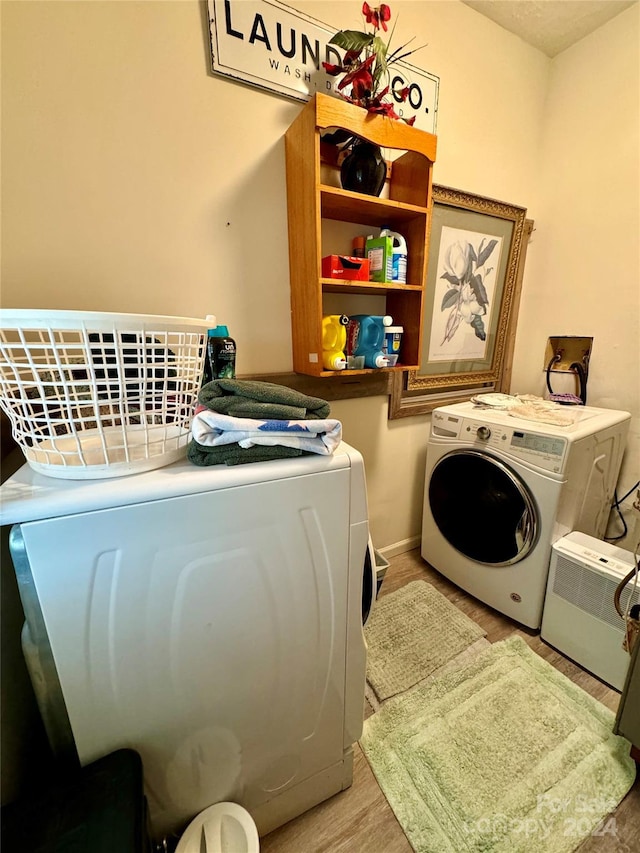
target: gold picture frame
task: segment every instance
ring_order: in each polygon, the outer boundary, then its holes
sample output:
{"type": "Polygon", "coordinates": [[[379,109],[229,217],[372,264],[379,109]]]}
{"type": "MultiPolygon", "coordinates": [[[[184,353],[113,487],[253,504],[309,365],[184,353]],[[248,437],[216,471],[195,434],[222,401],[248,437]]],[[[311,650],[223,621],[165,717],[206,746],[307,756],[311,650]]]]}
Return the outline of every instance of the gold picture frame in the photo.
{"type": "Polygon", "coordinates": [[[528,239],[533,229],[533,222],[526,219],[526,208],[434,184],[429,258],[422,324],[422,349],[419,369],[395,374],[391,380],[389,419],[427,413],[445,402],[462,401],[481,391],[505,390],[509,382],[519,299],[528,239]],[[464,290],[467,300],[461,298],[464,290]]]}

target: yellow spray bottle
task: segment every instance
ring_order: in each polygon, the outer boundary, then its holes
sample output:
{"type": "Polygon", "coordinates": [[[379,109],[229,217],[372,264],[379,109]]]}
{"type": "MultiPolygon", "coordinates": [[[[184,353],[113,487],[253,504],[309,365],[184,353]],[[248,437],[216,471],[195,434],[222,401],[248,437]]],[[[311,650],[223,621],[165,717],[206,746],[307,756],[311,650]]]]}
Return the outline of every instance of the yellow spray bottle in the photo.
{"type": "Polygon", "coordinates": [[[346,315],[327,315],[323,317],[322,326],[323,366],[325,370],[342,370],[346,368],[347,362],[344,350],[346,343],[346,329],[349,319],[346,315]]]}

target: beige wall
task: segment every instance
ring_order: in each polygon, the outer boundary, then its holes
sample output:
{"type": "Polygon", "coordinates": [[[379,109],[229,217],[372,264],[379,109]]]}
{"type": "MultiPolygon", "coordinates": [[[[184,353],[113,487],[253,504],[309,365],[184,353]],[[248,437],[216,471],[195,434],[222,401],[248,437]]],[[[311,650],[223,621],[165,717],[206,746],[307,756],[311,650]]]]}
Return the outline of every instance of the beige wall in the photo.
{"type": "MultiPolygon", "coordinates": [[[[594,336],[588,387],[588,404],[630,411],[633,417],[617,495],[622,498],[640,476],[640,9],[638,3],[560,55],[552,62],[541,150],[540,201],[521,312],[514,363],[513,386],[542,394],[545,342],[549,335],[594,336]]],[[[608,533],[615,537],[623,528],[613,522],[608,533]]],[[[629,536],[622,544],[631,549],[629,536]]],[[[634,494],[624,504],[630,507],[634,494]]]]}
{"type": "MultiPolygon", "coordinates": [[[[10,307],[69,308],[201,316],[214,312],[238,340],[238,373],[290,371],[289,293],[283,134],[301,105],[209,74],[205,7],[198,2],[6,2],[2,2],[2,150],[2,301],[10,307]]],[[[594,334],[595,341],[589,402],[632,409],[638,424],[638,312],[637,191],[638,51],[637,6],[553,61],[459,2],[398,2],[391,7],[398,15],[397,38],[427,45],[412,61],[441,78],[436,182],[527,207],[537,229],[530,249],[516,349],[514,391],[541,392],[544,344],[549,334],[594,334]]],[[[334,403],[333,414],[343,421],[345,439],[363,451],[367,467],[372,534],[377,548],[414,540],[420,533],[423,470],[429,417],[388,422],[386,397],[334,403]]],[[[291,2],[332,26],[358,27],[360,0],[345,2],[291,2]]],[[[637,426],[632,464],[627,464],[626,486],[638,471],[637,426]]]]}

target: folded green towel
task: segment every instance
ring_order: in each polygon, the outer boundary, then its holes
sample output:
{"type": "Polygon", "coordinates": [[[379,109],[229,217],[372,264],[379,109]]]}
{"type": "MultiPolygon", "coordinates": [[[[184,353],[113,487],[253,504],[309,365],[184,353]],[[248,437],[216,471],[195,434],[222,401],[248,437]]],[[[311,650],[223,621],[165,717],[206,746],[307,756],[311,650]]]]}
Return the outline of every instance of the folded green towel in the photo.
{"type": "Polygon", "coordinates": [[[205,466],[221,464],[233,465],[295,457],[309,454],[296,448],[292,448],[280,445],[270,446],[256,445],[249,448],[242,448],[236,443],[211,447],[201,445],[192,439],[187,448],[187,457],[194,465],[205,466]]]}
{"type": "Polygon", "coordinates": [[[328,402],[319,398],[311,397],[285,386],[252,380],[218,379],[204,385],[199,393],[198,400],[200,404],[211,410],[234,417],[245,417],[257,419],[284,419],[288,420],[315,419],[325,419],[330,413],[330,406],[328,402]]]}

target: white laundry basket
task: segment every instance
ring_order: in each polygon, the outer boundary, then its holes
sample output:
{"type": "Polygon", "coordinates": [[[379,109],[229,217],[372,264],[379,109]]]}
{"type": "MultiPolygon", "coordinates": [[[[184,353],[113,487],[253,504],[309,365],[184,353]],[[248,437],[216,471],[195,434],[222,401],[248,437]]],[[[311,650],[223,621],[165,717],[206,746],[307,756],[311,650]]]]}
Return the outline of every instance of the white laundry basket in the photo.
{"type": "Polygon", "coordinates": [[[137,473],[166,465],[184,456],[190,435],[190,423],[202,377],[207,329],[212,321],[178,317],[90,312],[15,309],[2,311],[0,329],[0,404],[12,423],[12,434],[32,468],[51,477],[70,479],[98,479],[137,473]]]}

